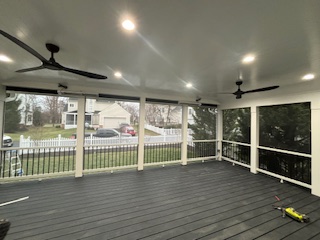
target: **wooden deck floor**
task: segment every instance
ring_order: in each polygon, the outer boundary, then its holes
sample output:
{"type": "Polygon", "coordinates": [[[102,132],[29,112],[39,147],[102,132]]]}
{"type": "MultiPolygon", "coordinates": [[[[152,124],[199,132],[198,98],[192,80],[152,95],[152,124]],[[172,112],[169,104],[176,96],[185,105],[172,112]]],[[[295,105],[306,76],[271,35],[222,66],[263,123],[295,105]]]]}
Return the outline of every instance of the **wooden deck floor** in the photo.
{"type": "Polygon", "coordinates": [[[313,196],[306,190],[286,183],[282,184],[277,180],[260,174],[256,175],[249,173],[248,169],[231,165],[227,162],[213,162],[189,164],[188,166],[167,166],[163,168],[147,168],[144,172],[131,171],[88,175],[80,179],[69,177],[47,180],[4,184],[0,185],[0,203],[23,197],[30,196],[28,200],[5,206],[0,208],[0,218],[8,218],[12,224],[6,240],[15,239],[33,240],[42,239],[130,239],[184,239],[302,239],[320,239],[320,198],[313,196]],[[278,196],[287,204],[294,207],[299,211],[310,215],[311,223],[299,223],[287,218],[281,218],[281,212],[273,209],[272,205],[275,201],[274,195],[278,196]]]}

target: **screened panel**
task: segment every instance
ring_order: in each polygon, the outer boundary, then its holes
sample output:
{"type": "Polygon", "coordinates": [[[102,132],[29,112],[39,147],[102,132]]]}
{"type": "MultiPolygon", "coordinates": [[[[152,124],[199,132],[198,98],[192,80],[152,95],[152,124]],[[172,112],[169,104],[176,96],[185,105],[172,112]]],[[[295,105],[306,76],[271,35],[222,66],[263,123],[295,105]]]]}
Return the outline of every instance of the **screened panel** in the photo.
{"type": "Polygon", "coordinates": [[[241,108],[237,109],[231,109],[223,110],[223,140],[236,141],[234,142],[250,143],[250,131],[251,117],[250,108],[241,108]]]}
{"type": "Polygon", "coordinates": [[[281,105],[262,107],[259,108],[259,122],[260,126],[259,141],[260,146],[271,147],[286,150],[304,153],[311,153],[311,115],[310,102],[302,103],[281,105]]]}
{"type": "Polygon", "coordinates": [[[211,140],[216,139],[216,121],[217,109],[215,108],[205,107],[197,106],[199,107],[195,107],[189,108],[188,115],[189,128],[190,128],[192,132],[192,136],[193,140],[211,140]]]}

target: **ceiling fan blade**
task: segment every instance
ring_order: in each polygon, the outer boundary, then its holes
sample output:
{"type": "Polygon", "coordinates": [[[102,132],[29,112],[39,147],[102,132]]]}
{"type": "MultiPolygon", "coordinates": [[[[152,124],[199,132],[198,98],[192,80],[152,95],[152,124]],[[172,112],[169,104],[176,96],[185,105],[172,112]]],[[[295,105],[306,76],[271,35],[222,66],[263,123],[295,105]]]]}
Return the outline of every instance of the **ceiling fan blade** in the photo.
{"type": "Polygon", "coordinates": [[[28,68],[15,71],[21,73],[32,71],[44,69],[46,68],[42,65],[41,66],[30,68],[28,68]]]}
{"type": "Polygon", "coordinates": [[[18,39],[11,35],[1,30],[0,29],[0,34],[2,34],[2,35],[10,40],[28,52],[33,55],[37,58],[43,62],[44,62],[48,61],[41,55],[36,51],[18,39]]]}
{"type": "Polygon", "coordinates": [[[84,71],[73,69],[64,67],[60,70],[62,70],[76,74],[84,76],[89,78],[98,79],[107,79],[107,77],[102,75],[97,74],[84,71]]]}
{"type": "Polygon", "coordinates": [[[274,89],[279,88],[279,86],[272,86],[268,87],[262,88],[246,91],[244,91],[243,94],[248,93],[260,92],[265,91],[273,90],[274,89]]]}

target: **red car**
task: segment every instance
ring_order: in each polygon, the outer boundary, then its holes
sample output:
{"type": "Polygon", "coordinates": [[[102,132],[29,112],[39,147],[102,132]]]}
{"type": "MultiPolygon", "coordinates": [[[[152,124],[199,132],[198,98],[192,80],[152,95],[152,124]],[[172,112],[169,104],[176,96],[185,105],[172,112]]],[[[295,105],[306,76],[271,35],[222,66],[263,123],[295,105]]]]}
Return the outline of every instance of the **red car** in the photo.
{"type": "Polygon", "coordinates": [[[133,127],[129,126],[124,126],[121,128],[121,132],[123,133],[127,133],[132,135],[133,136],[137,135],[136,134],[136,132],[133,127]]]}

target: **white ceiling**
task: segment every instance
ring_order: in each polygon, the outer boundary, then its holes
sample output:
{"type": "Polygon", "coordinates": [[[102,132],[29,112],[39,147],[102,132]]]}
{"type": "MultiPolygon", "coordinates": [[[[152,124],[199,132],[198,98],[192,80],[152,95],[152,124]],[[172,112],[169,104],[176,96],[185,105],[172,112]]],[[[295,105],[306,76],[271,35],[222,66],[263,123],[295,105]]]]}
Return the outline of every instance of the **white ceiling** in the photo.
{"type": "MultiPolygon", "coordinates": [[[[58,89],[58,83],[68,84],[69,90],[77,91],[115,94],[120,93],[135,96],[145,95],[151,97],[195,99],[197,95],[211,102],[222,101],[225,96],[216,93],[223,92],[234,92],[236,88],[235,84],[239,70],[243,76],[242,91],[273,85],[281,85],[271,94],[316,90],[320,89],[320,1],[296,0],[175,0],[126,0],[53,0],[12,0],[0,2],[0,29],[16,37],[47,58],[51,57],[44,44],[50,42],[60,46],[60,52],[55,55],[55,60],[64,66],[109,76],[107,80],[95,80],[60,71],[41,70],[28,73],[14,73],[18,69],[39,66],[41,61],[4,37],[0,36],[0,54],[5,54],[12,59],[12,63],[0,62],[0,83],[7,86],[18,86],[51,89],[58,89]],[[122,20],[128,15],[137,25],[136,31],[128,33],[121,26],[122,20]],[[242,65],[241,58],[248,53],[256,54],[256,61],[249,65],[242,65]],[[316,73],[316,78],[312,81],[302,81],[301,76],[310,72],[316,73]],[[122,71],[123,79],[116,79],[113,75],[115,70],[122,71]],[[184,86],[191,81],[194,87],[189,89],[184,86]]],[[[272,92],[251,94],[256,97],[265,96],[272,92]]]]}

